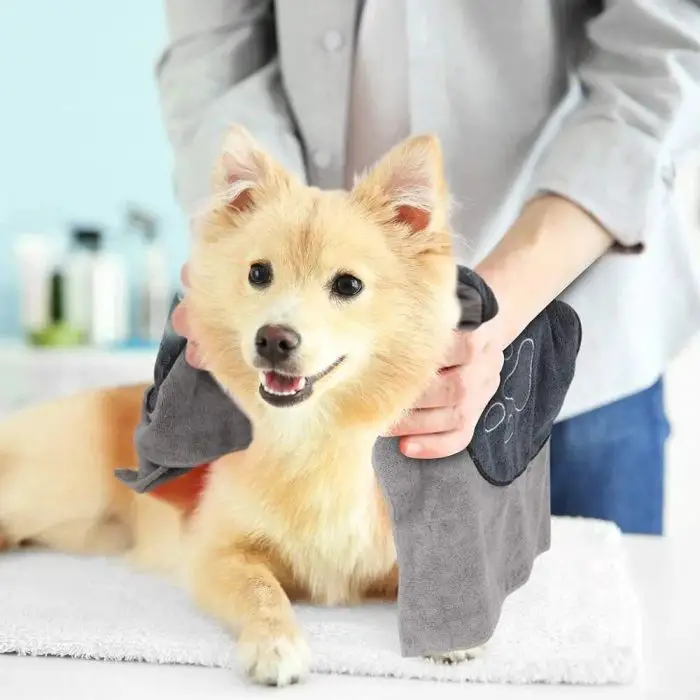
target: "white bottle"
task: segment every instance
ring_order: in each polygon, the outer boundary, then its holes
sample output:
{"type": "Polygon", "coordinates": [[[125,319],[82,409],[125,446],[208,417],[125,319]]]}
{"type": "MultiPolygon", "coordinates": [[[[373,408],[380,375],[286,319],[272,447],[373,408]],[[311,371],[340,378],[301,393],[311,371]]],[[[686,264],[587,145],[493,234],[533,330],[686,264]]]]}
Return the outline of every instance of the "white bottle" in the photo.
{"type": "Polygon", "coordinates": [[[113,253],[99,252],[95,258],[92,270],[91,283],[91,308],[90,341],[93,345],[102,347],[118,345],[126,340],[128,329],[128,310],[127,306],[128,288],[125,270],[121,257],[113,253]]]}
{"type": "Polygon", "coordinates": [[[167,256],[158,236],[158,217],[143,208],[132,205],[127,210],[127,224],[139,235],[143,248],[143,263],[138,282],[138,310],[136,334],[142,342],[152,343],[160,341],[165,327],[172,300],[172,289],[170,285],[167,256]]]}
{"type": "Polygon", "coordinates": [[[37,234],[20,234],[17,238],[15,249],[18,266],[20,285],[20,314],[22,330],[29,335],[39,333],[50,323],[50,295],[51,275],[55,260],[55,251],[45,235],[37,234]]]}
{"type": "Polygon", "coordinates": [[[166,323],[171,301],[171,293],[166,258],[158,243],[152,243],[147,246],[146,259],[147,279],[142,286],[143,306],[146,318],[143,319],[142,333],[145,341],[156,342],[161,339],[166,323]]]}
{"type": "Polygon", "coordinates": [[[73,242],[67,267],[67,319],[70,325],[80,330],[92,346],[107,347],[122,343],[126,339],[128,314],[127,302],[128,288],[125,268],[120,256],[103,249],[103,232],[96,228],[76,228],[73,233],[73,242]]]}
{"type": "Polygon", "coordinates": [[[68,252],[68,259],[66,265],[66,320],[70,326],[81,333],[85,341],[89,340],[91,335],[93,270],[101,242],[101,231],[96,229],[76,228],[72,235],[72,244],[68,252]]]}

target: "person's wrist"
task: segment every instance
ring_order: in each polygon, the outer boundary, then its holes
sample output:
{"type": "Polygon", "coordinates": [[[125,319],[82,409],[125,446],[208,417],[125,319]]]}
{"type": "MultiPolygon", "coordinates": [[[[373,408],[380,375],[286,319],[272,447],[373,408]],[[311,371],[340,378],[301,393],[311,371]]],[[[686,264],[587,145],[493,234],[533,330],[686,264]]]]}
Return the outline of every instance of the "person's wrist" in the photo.
{"type": "Polygon", "coordinates": [[[569,286],[585,269],[610,248],[614,239],[590,214],[569,200],[554,194],[544,194],[529,201],[499,244],[474,269],[493,290],[499,305],[499,312],[492,322],[494,336],[505,349],[539,312],[569,286]]]}

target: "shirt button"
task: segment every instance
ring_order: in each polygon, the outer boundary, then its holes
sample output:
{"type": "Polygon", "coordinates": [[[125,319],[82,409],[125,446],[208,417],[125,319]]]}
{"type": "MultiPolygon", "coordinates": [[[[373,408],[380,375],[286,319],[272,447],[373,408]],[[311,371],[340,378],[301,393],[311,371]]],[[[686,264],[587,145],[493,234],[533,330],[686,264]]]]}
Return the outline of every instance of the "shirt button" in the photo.
{"type": "Polygon", "coordinates": [[[327,151],[319,150],[314,152],[313,156],[313,160],[316,166],[320,168],[326,168],[330,166],[331,162],[331,154],[327,151]]]}
{"type": "Polygon", "coordinates": [[[322,41],[324,49],[329,52],[335,52],[342,48],[344,42],[341,33],[335,30],[329,30],[324,35],[322,41]]]}
{"type": "Polygon", "coordinates": [[[668,186],[673,186],[675,182],[676,176],[675,166],[671,163],[663,166],[662,171],[662,178],[668,186]]]}

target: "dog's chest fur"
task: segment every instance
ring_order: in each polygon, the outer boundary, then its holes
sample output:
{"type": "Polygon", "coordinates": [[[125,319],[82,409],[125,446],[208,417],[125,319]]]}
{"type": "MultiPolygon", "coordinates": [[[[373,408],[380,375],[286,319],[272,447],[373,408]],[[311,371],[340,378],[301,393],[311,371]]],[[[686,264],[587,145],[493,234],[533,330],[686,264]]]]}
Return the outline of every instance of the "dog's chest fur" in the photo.
{"type": "Polygon", "coordinates": [[[370,463],[370,457],[359,452],[325,454],[321,451],[307,457],[318,462],[311,467],[297,463],[278,464],[269,454],[264,461],[257,461],[254,453],[231,459],[231,463],[214,475],[213,480],[227,482],[220,490],[213,482],[211,491],[231,494],[226,503],[226,521],[236,532],[236,538],[252,544],[264,552],[274,573],[291,595],[320,604],[339,604],[356,602],[374,582],[385,577],[394,565],[396,556],[389,518],[370,463]]]}

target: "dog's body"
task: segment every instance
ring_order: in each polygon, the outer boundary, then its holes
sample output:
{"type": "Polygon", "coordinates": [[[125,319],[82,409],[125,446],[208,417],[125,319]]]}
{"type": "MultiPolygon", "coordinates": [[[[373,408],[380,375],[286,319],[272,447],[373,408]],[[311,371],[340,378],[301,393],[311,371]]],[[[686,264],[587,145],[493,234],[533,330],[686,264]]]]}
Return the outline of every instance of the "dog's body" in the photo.
{"type": "MultiPolygon", "coordinates": [[[[113,477],[113,469],[137,463],[132,442],[146,386],[92,392],[29,409],[0,426],[0,537],[9,546],[31,543],[79,553],[125,553],[136,565],[173,576],[185,584],[199,605],[238,633],[241,658],[252,679],[282,685],[303,676],[308,666],[308,650],[294,619],[290,599],[333,605],[396,597],[398,575],[389,512],[370,463],[374,440],[411,405],[439,367],[457,321],[454,266],[447,224],[447,197],[438,145],[428,137],[415,138],[396,148],[349,193],[323,192],[302,186],[265,155],[242,129],[233,129],[215,176],[215,189],[226,196],[209,208],[201,224],[191,266],[190,316],[211,374],[233,395],[254,424],[254,441],[246,451],[231,454],[213,463],[197,509],[189,516],[171,503],[130,491],[113,477]]],[[[445,655],[450,661],[467,657],[466,651],[445,655]]]]}

